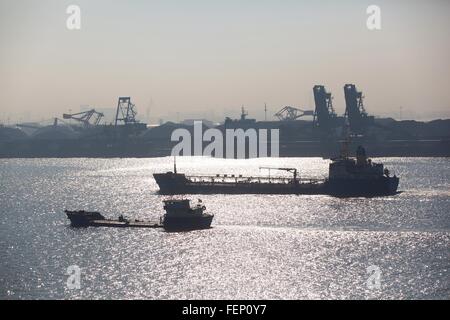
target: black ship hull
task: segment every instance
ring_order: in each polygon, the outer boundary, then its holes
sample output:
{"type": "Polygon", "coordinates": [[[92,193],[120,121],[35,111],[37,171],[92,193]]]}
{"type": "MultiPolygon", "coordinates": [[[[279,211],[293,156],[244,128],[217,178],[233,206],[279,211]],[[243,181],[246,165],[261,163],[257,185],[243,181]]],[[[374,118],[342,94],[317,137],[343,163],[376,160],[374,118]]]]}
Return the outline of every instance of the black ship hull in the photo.
{"type": "Polygon", "coordinates": [[[286,194],[309,195],[324,195],[356,197],[359,196],[366,197],[391,195],[396,193],[399,181],[398,177],[381,177],[377,179],[348,179],[324,180],[321,182],[315,182],[295,183],[292,181],[289,183],[275,183],[263,182],[259,183],[255,182],[250,183],[240,182],[236,183],[230,182],[192,182],[183,174],[163,173],[165,174],[154,174],[155,179],[160,189],[159,193],[165,195],[188,194],[286,194]]]}
{"type": "Polygon", "coordinates": [[[357,196],[370,197],[392,195],[396,194],[399,182],[399,178],[395,177],[388,177],[384,176],[376,179],[338,179],[328,180],[326,184],[326,194],[339,197],[359,197],[357,196]]]}
{"type": "Polygon", "coordinates": [[[163,222],[163,226],[166,231],[184,231],[191,230],[206,229],[210,228],[214,215],[192,216],[181,217],[179,216],[172,216],[165,214],[163,222]]]}

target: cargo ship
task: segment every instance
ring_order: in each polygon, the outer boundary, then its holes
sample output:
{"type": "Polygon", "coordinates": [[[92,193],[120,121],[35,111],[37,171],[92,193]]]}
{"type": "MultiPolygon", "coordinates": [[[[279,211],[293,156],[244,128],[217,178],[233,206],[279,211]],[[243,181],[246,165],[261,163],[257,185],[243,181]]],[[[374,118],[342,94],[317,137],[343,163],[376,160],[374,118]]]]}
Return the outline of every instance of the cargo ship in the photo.
{"type": "Polygon", "coordinates": [[[159,187],[159,194],[284,194],[307,194],[311,195],[320,194],[347,197],[366,197],[392,195],[396,194],[399,182],[399,177],[391,176],[389,170],[380,163],[375,163],[368,159],[364,147],[358,146],[356,153],[356,158],[350,157],[346,151],[342,151],[340,156],[331,160],[328,179],[321,179],[301,178],[298,174],[298,170],[294,168],[270,168],[290,172],[294,175],[290,178],[282,177],[245,177],[241,175],[188,175],[178,172],[175,163],[173,172],[155,173],[154,177],[159,187]]]}

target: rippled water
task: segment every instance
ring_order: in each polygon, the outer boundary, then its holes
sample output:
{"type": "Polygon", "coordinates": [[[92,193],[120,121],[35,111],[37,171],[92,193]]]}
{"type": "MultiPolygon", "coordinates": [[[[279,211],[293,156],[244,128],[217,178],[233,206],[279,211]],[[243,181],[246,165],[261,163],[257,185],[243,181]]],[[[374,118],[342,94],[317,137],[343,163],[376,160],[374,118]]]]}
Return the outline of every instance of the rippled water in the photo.
{"type": "MultiPolygon", "coordinates": [[[[20,159],[0,160],[0,299],[73,298],[221,299],[316,299],[330,298],[371,299],[450,298],[450,160],[445,158],[391,158],[379,159],[401,178],[400,185],[401,194],[392,197],[341,199],[325,196],[210,195],[202,197],[209,211],[215,214],[212,229],[185,233],[166,233],[159,229],[118,229],[100,228],[72,229],[63,213],[64,209],[97,210],[111,218],[123,213],[131,218],[158,219],[163,212],[161,200],[151,173],[170,170],[173,166],[170,158],[146,159],[20,159]],[[80,290],[67,288],[67,268],[72,265],[81,267],[81,286],[80,290]],[[371,266],[380,271],[378,283],[376,274],[366,271],[371,266]]],[[[327,174],[328,161],[322,159],[300,158],[229,160],[193,157],[177,159],[178,170],[188,173],[226,173],[252,175],[264,174],[257,167],[267,165],[299,168],[303,176],[323,176],[327,174]]]]}

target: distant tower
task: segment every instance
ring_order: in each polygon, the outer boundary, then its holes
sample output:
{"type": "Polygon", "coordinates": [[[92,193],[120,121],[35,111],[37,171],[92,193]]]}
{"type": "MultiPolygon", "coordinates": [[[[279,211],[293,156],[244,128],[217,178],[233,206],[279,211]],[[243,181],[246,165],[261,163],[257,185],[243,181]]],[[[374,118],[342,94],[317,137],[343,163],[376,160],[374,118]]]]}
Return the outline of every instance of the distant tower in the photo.
{"type": "Polygon", "coordinates": [[[153,99],[151,96],[146,110],[146,119],[147,123],[150,123],[150,113],[153,106],[153,99]]]}
{"type": "Polygon", "coordinates": [[[243,105],[242,104],[241,111],[241,119],[242,121],[246,120],[246,116],[248,115],[248,111],[247,113],[246,110],[245,110],[243,105]]]}
{"type": "Polygon", "coordinates": [[[150,109],[151,108],[147,107],[146,112],[146,122],[149,123],[150,121],[149,122],[150,116],[150,109]]]}
{"type": "Polygon", "coordinates": [[[267,106],[265,102],[265,109],[264,107],[265,115],[265,121],[267,121],[267,106]]]}

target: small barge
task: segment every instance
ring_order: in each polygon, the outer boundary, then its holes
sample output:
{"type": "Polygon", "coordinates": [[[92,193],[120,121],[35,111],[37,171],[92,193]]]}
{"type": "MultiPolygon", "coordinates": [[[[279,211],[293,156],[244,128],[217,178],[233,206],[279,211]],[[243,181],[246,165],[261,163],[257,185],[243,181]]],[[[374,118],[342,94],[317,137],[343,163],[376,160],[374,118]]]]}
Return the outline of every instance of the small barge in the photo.
{"type": "Polygon", "coordinates": [[[74,211],[64,210],[73,227],[114,227],[118,228],[122,227],[135,228],[160,228],[163,226],[157,222],[134,220],[130,220],[125,218],[121,215],[118,219],[107,219],[102,215],[98,212],[91,212],[82,210],[78,211],[74,211]]]}

